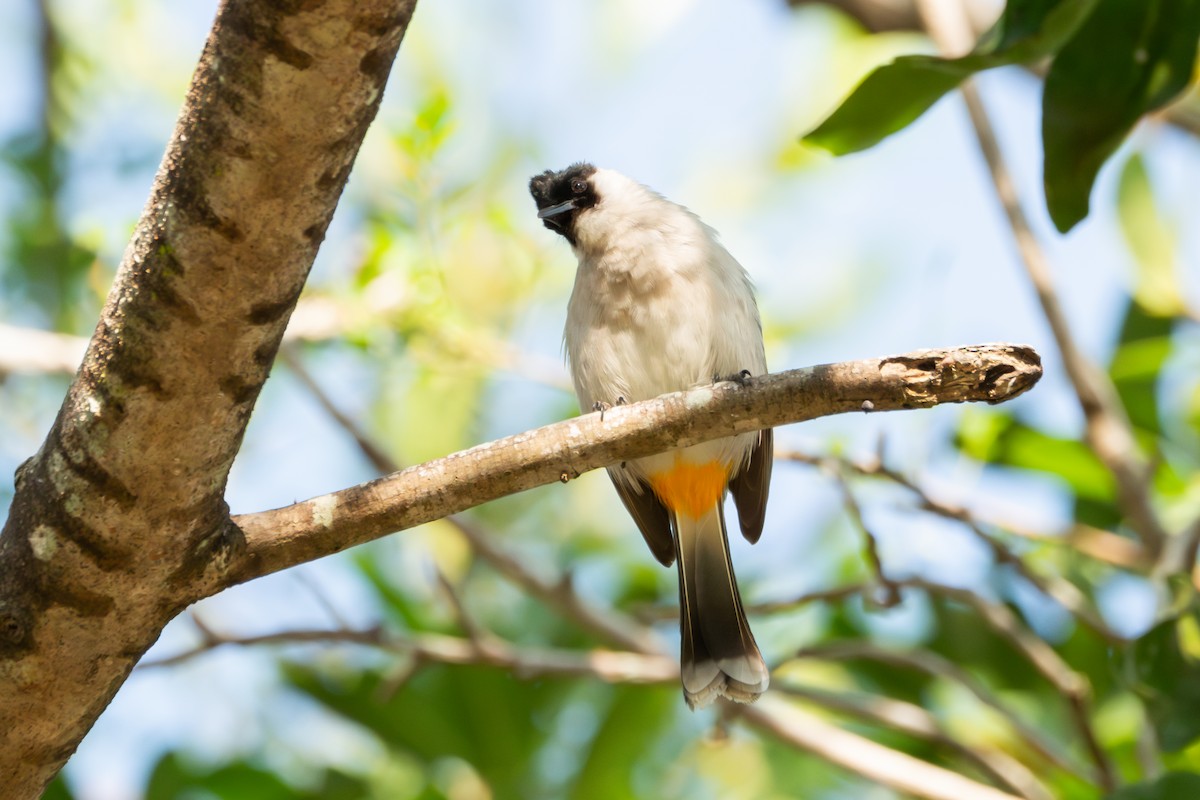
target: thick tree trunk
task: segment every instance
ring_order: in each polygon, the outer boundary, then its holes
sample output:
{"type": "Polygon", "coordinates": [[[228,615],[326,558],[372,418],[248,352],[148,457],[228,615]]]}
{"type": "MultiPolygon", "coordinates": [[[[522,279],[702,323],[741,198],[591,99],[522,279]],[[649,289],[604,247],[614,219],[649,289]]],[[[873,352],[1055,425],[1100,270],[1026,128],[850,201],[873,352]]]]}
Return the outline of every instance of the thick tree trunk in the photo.
{"type": "Polygon", "coordinates": [[[225,565],[239,558],[245,544],[223,501],[225,484],[250,414],[366,131],[378,108],[391,66],[416,0],[343,0],[278,2],[231,0],[222,4],[152,192],[82,364],[44,446],[17,472],[16,493],[0,541],[0,783],[5,798],[35,798],[61,767],[166,622],[187,604],[218,586],[225,565]]]}

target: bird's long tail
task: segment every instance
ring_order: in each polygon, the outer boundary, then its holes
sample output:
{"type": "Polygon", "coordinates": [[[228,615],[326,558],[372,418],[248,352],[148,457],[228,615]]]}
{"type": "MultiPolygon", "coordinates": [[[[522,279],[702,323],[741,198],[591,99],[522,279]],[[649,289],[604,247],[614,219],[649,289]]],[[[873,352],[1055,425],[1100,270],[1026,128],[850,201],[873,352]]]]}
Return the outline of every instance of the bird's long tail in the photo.
{"type": "Polygon", "coordinates": [[[681,640],[681,672],[685,699],[691,708],[705,707],[720,695],[739,702],[752,702],[768,687],[769,674],[746,619],[731,562],[722,506],[719,499],[710,510],[696,517],[685,514],[675,515],[675,533],[680,591],[681,640]]]}

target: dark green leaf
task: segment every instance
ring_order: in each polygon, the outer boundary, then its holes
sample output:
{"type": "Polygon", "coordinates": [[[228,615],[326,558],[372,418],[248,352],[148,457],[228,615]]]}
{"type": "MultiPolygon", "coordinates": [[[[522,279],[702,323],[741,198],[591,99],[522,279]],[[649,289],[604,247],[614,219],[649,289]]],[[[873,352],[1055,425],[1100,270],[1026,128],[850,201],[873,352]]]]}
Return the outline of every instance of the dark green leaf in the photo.
{"type": "Polygon", "coordinates": [[[1176,619],[1171,619],[1161,623],[1130,646],[1128,653],[1133,690],[1143,697],[1151,720],[1157,733],[1161,747],[1168,752],[1179,751],[1200,738],[1200,652],[1200,629],[1195,614],[1186,614],[1176,619]]]}
{"type": "Polygon", "coordinates": [[[872,72],[836,110],[833,114],[803,139],[807,142],[822,147],[837,155],[859,151],[870,147],[913,122],[946,93],[954,88],[976,69],[954,61],[927,56],[904,56],[872,72]]]}
{"type": "Polygon", "coordinates": [[[381,690],[382,676],[371,672],[334,676],[294,663],[285,668],[288,681],[333,712],[368,729],[389,745],[399,747],[426,763],[451,755],[470,763],[498,797],[519,797],[534,794],[528,783],[536,779],[530,764],[548,732],[535,722],[555,713],[562,700],[568,681],[521,681],[499,669],[475,666],[425,667],[390,698],[381,690]]]}
{"type": "Polygon", "coordinates": [[[1200,796],[1200,776],[1192,773],[1173,772],[1165,775],[1154,781],[1125,787],[1107,796],[1106,800],[1194,800],[1200,796]]]}
{"type": "Polygon", "coordinates": [[[59,774],[51,783],[42,795],[41,800],[73,800],[74,796],[69,789],[64,779],[59,774]]]}
{"type": "Polygon", "coordinates": [[[1200,30],[1200,0],[1100,0],[1078,31],[1060,50],[1047,75],[1043,100],[1044,184],[1049,212],[1058,230],[1066,232],[1088,214],[1090,191],[1098,171],[1142,115],[1160,107],[1180,93],[1191,78],[1200,30]]]}
{"type": "Polygon", "coordinates": [[[1009,0],[1002,15],[993,28],[980,43],[977,52],[993,53],[1004,57],[1005,63],[1020,63],[1027,64],[1054,53],[1071,37],[1095,7],[1097,0],[1009,0]]]}
{"type": "Polygon", "coordinates": [[[146,800],[184,800],[188,798],[216,798],[220,800],[239,800],[252,796],[258,800],[293,800],[304,795],[272,773],[242,762],[235,762],[212,770],[189,764],[176,753],[168,753],[160,760],[151,773],[145,793],[146,800]]]}
{"type": "Polygon", "coordinates": [[[803,139],[839,155],[865,149],[912,123],[945,94],[975,72],[1015,63],[1030,63],[1056,51],[1072,34],[1091,10],[1097,0],[1011,0],[1001,18],[972,54],[956,60],[922,55],[905,56],[873,71],[827,119],[803,139]]]}

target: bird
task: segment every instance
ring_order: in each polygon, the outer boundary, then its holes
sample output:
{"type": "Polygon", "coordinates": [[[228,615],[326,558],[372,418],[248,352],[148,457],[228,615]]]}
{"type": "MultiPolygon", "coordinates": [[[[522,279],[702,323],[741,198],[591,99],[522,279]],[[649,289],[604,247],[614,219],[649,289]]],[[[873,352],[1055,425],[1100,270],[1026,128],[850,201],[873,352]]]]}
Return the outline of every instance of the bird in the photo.
{"type": "MultiPolygon", "coordinates": [[[[750,276],[718,240],[717,233],[692,212],[618,172],[581,161],[559,171],[548,170],[531,178],[529,188],[545,227],[567,239],[578,260],[564,331],[566,356],[579,405],[585,413],[733,378],[742,385],[767,371],[760,317],[750,276]]],[[[710,441],[608,467],[615,489],[656,559],[665,566],[678,565],[681,644],[681,680],[685,701],[692,710],[712,704],[719,697],[743,703],[755,701],[768,687],[770,675],[746,618],[732,565],[723,510],[727,492],[733,497],[743,537],[753,544],[761,537],[772,469],[773,433],[770,429],[710,441]]]]}

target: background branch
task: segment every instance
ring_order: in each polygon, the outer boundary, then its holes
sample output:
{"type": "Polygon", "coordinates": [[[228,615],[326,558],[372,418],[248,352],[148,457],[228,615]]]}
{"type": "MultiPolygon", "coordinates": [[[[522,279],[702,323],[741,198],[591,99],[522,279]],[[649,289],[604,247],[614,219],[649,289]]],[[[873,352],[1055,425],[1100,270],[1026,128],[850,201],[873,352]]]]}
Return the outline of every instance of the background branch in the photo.
{"type": "Polygon", "coordinates": [[[745,707],[740,713],[740,718],[792,745],[909,795],[928,800],[1015,800],[1013,795],[976,782],[958,774],[915,758],[834,726],[768,693],[753,706],[745,707]]]}
{"type": "Polygon", "coordinates": [[[936,718],[922,707],[894,699],[863,694],[854,695],[785,683],[781,685],[771,687],[779,692],[817,706],[839,712],[931,742],[954,753],[994,780],[1029,800],[1054,800],[1053,794],[1028,767],[1002,751],[971,747],[941,728],[936,718]]]}
{"type": "MultiPolygon", "coordinates": [[[[1051,265],[1029,223],[987,113],[974,82],[969,79],[959,85],[980,147],[1011,229],[1017,249],[1056,342],[1065,371],[1075,391],[1085,419],[1085,439],[1113,476],[1116,484],[1119,505],[1151,558],[1159,557],[1167,537],[1151,504],[1149,488],[1151,475],[1148,462],[1141,456],[1128,418],[1111,382],[1082,352],[1071,331],[1054,286],[1051,265]]],[[[959,4],[934,0],[917,0],[917,7],[926,30],[944,53],[953,56],[968,52],[976,38],[959,4]]]]}

